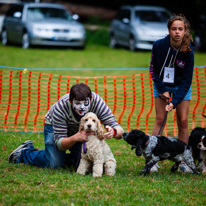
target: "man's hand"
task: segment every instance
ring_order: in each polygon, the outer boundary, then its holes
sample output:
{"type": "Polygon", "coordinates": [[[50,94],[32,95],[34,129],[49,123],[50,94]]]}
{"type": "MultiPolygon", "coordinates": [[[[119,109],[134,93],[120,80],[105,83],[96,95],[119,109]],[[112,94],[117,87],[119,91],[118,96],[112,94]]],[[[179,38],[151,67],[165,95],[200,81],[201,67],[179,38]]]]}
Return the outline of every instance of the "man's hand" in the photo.
{"type": "Polygon", "coordinates": [[[106,131],[107,129],[107,133],[103,134],[104,138],[109,139],[113,138],[115,134],[114,135],[114,131],[113,128],[107,125],[108,126],[105,126],[106,131]]]}
{"type": "Polygon", "coordinates": [[[88,138],[89,133],[86,133],[84,130],[79,132],[74,135],[74,141],[82,142],[87,141],[87,136],[88,138]]]}

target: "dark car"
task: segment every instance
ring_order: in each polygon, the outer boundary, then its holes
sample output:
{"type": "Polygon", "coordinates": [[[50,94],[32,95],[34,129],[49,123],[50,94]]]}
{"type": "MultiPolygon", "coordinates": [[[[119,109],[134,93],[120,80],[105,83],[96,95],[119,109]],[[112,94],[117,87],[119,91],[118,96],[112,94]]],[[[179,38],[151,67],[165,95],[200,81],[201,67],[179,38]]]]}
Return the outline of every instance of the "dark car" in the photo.
{"type": "Polygon", "coordinates": [[[195,30],[195,36],[196,50],[199,51],[205,51],[206,49],[206,15],[201,15],[199,20],[199,24],[197,24],[197,26],[195,30]]]}
{"type": "Polygon", "coordinates": [[[83,25],[79,22],[74,19],[78,15],[74,15],[63,6],[59,4],[49,3],[20,3],[12,6],[8,11],[5,17],[2,28],[1,36],[2,44],[5,45],[9,42],[14,43],[21,44],[24,49],[28,48],[31,45],[41,45],[64,46],[72,46],[77,47],[84,48],[85,44],[85,29],[83,25]]]}

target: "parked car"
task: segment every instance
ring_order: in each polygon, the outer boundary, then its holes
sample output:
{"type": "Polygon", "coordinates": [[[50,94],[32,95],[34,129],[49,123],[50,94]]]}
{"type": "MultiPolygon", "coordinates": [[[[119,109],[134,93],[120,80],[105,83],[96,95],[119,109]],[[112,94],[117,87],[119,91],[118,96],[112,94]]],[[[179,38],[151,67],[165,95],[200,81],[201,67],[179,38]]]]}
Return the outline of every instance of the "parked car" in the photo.
{"type": "Polygon", "coordinates": [[[23,49],[27,49],[31,45],[40,45],[63,46],[72,46],[82,48],[84,48],[85,44],[85,29],[83,25],[75,19],[77,19],[78,15],[72,15],[72,13],[66,9],[63,5],[51,3],[21,3],[13,5],[6,14],[3,24],[1,35],[1,40],[3,45],[5,45],[9,42],[14,43],[21,44],[23,49]]]}
{"type": "Polygon", "coordinates": [[[123,46],[129,47],[133,51],[137,49],[144,49],[151,50],[154,42],[155,41],[166,36],[168,33],[167,24],[168,20],[172,17],[172,13],[165,8],[161,7],[151,6],[122,6],[114,19],[111,24],[110,31],[110,47],[113,48],[117,47],[118,45],[123,46]]]}
{"type": "Polygon", "coordinates": [[[206,35],[206,15],[202,14],[202,16],[201,14],[198,22],[195,26],[196,26],[195,31],[195,36],[196,50],[199,51],[205,51],[206,49],[206,37],[205,39],[206,35]]]}

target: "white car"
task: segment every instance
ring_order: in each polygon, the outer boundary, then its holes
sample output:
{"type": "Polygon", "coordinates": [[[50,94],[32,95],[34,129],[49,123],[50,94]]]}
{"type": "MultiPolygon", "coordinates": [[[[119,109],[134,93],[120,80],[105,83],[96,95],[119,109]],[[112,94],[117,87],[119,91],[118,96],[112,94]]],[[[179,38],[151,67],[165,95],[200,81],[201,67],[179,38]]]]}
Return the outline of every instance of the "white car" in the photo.
{"type": "Polygon", "coordinates": [[[122,6],[117,14],[115,19],[112,21],[110,29],[110,48],[114,48],[118,46],[122,46],[129,47],[133,52],[137,49],[142,49],[151,50],[154,42],[159,39],[165,37],[168,33],[167,24],[168,20],[172,17],[172,13],[165,8],[161,7],[151,6],[122,6]]]}
{"type": "Polygon", "coordinates": [[[84,48],[85,44],[85,28],[81,23],[77,21],[78,15],[72,15],[63,5],[51,3],[20,3],[12,6],[8,11],[5,17],[2,28],[1,37],[2,44],[5,45],[8,43],[12,43],[21,44],[23,49],[27,49],[31,45],[40,45],[63,46],[71,46],[75,47],[84,48]]]}

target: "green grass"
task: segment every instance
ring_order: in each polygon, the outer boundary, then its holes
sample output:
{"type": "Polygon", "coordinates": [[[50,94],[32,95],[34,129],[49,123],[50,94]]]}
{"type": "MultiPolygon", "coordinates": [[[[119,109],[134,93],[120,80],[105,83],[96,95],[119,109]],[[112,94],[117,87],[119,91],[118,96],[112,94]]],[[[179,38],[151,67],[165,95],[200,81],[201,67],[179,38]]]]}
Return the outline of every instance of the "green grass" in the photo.
{"type": "MultiPolygon", "coordinates": [[[[173,163],[169,161],[165,161],[160,164],[159,172],[144,176],[140,176],[139,174],[144,165],[144,158],[136,156],[134,151],[131,151],[131,147],[122,140],[111,140],[107,141],[112,150],[117,162],[117,168],[115,177],[108,177],[104,175],[100,178],[94,178],[90,175],[83,176],[75,174],[73,169],[63,169],[53,170],[46,168],[39,168],[22,164],[9,164],[7,158],[9,153],[26,140],[30,139],[34,141],[34,146],[39,149],[44,149],[44,138],[42,133],[38,134],[26,133],[0,133],[0,205],[85,205],[89,206],[104,205],[125,205],[129,206],[138,205],[205,205],[206,199],[206,186],[205,175],[182,174],[181,172],[170,173],[170,169],[173,163]]],[[[93,44],[88,41],[88,45],[84,51],[68,48],[33,48],[25,50],[15,46],[0,47],[1,58],[0,59],[0,65],[5,66],[27,68],[148,68],[150,61],[150,51],[144,51],[132,52],[123,48],[113,50],[106,46],[99,44],[93,44]]],[[[129,70],[121,71],[68,71],[54,70],[50,71],[42,69],[40,72],[66,75],[81,76],[94,76],[117,75],[131,74],[143,72],[148,72],[147,70],[139,71],[129,70]]],[[[205,58],[205,53],[195,53],[195,66],[206,65],[205,58]]],[[[1,70],[10,70],[2,68],[1,70]]]]}
{"type": "Polygon", "coordinates": [[[33,140],[34,146],[40,149],[44,149],[43,139],[43,134],[1,133],[0,146],[1,144],[0,153],[0,199],[3,205],[129,205],[172,205],[205,205],[206,197],[205,187],[206,189],[205,175],[182,174],[181,172],[170,173],[172,162],[168,161],[161,162],[159,172],[144,176],[140,176],[139,173],[144,165],[144,161],[143,157],[137,157],[128,144],[122,140],[111,140],[107,141],[110,146],[117,161],[117,168],[115,177],[109,177],[104,175],[100,178],[94,178],[90,175],[82,176],[74,173],[74,169],[59,169],[53,170],[46,168],[39,168],[22,164],[14,164],[8,163],[7,158],[8,154],[22,142],[29,139],[33,140]]]}
{"type": "MultiPolygon", "coordinates": [[[[43,48],[36,47],[24,50],[19,46],[15,46],[11,45],[5,47],[0,45],[1,56],[0,61],[0,66],[5,66],[25,68],[93,68],[97,69],[104,68],[128,68],[127,72],[124,70],[114,71],[109,71],[109,75],[117,75],[132,74],[136,73],[149,72],[146,70],[135,71],[133,70],[129,70],[129,68],[149,68],[150,62],[151,51],[143,51],[131,52],[126,48],[110,49],[108,45],[109,45],[109,35],[108,30],[104,29],[92,31],[87,29],[87,45],[85,50],[79,50],[66,47],[66,48],[45,47],[43,48]]],[[[75,76],[101,76],[105,75],[105,71],[64,71],[54,70],[50,71],[41,69],[39,72],[58,74],[70,75],[75,76]]],[[[206,55],[205,53],[199,53],[195,52],[195,66],[201,66],[206,65],[205,59],[206,55]]]]}
{"type": "MultiPolygon", "coordinates": [[[[108,47],[104,46],[92,45],[88,45],[85,50],[79,50],[67,48],[60,49],[50,48],[45,48],[41,49],[37,48],[33,48],[26,50],[21,49],[20,47],[16,47],[12,46],[4,47],[0,46],[1,55],[0,62],[0,66],[5,66],[25,68],[93,68],[97,69],[102,68],[149,68],[150,58],[150,52],[130,52],[129,50],[123,49],[113,50],[108,47]]],[[[50,71],[41,69],[39,72],[58,74],[70,75],[77,76],[98,76],[105,75],[105,72],[93,71],[64,71],[54,70],[50,71]]],[[[109,75],[121,75],[125,74],[125,71],[109,71],[109,75]]],[[[128,69],[127,74],[133,74],[137,72],[128,69]]]]}

